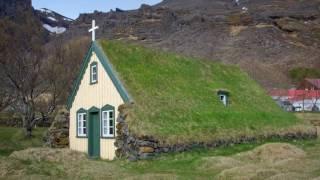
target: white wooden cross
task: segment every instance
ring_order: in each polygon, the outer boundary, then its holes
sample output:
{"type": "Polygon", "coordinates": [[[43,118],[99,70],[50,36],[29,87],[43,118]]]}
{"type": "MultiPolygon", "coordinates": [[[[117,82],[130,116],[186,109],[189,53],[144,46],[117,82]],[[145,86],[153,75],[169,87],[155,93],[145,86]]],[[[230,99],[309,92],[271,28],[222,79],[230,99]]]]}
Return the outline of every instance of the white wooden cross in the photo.
{"type": "Polygon", "coordinates": [[[95,20],[92,20],[92,28],[88,30],[90,31],[88,32],[92,32],[92,41],[95,41],[95,29],[96,31],[99,27],[95,25],[95,20]]]}

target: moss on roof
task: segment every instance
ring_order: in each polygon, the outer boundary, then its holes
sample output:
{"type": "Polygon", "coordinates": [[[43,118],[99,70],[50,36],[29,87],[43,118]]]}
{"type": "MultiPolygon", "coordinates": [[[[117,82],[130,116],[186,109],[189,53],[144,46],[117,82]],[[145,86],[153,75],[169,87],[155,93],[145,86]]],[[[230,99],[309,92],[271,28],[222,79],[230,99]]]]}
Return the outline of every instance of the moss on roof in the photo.
{"type": "Polygon", "coordinates": [[[130,117],[128,121],[130,130],[137,135],[151,135],[159,139],[168,143],[201,142],[211,141],[215,138],[245,135],[260,134],[269,131],[274,131],[300,124],[299,120],[291,114],[282,111],[258,84],[236,66],[226,65],[210,61],[185,57],[170,53],[166,53],[148,49],[137,45],[132,45],[117,41],[100,41],[99,43],[105,52],[124,85],[135,102],[130,117]],[[230,104],[227,108],[221,103],[216,92],[217,89],[227,89],[230,93],[230,104]]]}

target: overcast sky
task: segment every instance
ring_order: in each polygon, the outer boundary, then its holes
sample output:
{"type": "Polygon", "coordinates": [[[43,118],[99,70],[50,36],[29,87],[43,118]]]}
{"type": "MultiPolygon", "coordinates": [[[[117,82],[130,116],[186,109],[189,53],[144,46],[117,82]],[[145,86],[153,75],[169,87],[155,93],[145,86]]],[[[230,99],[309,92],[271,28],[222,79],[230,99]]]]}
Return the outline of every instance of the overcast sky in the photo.
{"type": "Polygon", "coordinates": [[[153,5],[158,3],[162,1],[163,0],[32,0],[33,5],[35,9],[44,8],[46,8],[57,12],[67,17],[74,19],[76,19],[80,13],[87,13],[92,12],[95,10],[106,12],[107,12],[111,9],[119,8],[125,10],[138,9],[141,5],[142,4],[146,4],[153,5]]]}

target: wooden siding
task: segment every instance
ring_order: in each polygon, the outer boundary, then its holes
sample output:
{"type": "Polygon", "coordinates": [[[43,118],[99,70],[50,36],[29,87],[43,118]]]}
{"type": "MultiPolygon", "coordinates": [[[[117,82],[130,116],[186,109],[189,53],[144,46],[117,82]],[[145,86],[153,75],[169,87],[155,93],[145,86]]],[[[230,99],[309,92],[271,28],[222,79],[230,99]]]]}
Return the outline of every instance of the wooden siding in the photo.
{"type": "MultiPolygon", "coordinates": [[[[103,67],[101,63],[98,59],[95,53],[93,53],[90,60],[89,65],[93,62],[97,62],[98,66],[98,83],[96,84],[90,85],[90,68],[86,69],[78,91],[76,95],[72,106],[70,110],[70,127],[69,131],[70,145],[70,149],[83,152],[88,152],[88,138],[76,138],[76,113],[81,107],[87,110],[94,106],[100,109],[107,104],[111,105],[115,107],[115,117],[117,118],[118,113],[117,110],[119,106],[124,103],[119,93],[108,75],[103,67]]],[[[100,139],[100,146],[101,158],[106,159],[114,159],[115,155],[114,139],[100,139]]]]}

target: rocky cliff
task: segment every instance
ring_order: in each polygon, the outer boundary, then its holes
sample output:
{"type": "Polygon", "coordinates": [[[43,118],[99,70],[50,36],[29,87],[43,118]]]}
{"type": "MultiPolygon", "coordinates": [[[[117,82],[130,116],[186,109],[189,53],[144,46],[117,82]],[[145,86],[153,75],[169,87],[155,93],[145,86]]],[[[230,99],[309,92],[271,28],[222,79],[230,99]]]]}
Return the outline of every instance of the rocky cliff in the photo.
{"type": "MultiPolygon", "coordinates": [[[[0,16],[14,17],[17,13],[31,10],[30,17],[39,19],[39,25],[46,29],[49,35],[63,34],[64,39],[77,39],[84,36],[90,36],[88,30],[91,25],[91,20],[95,19],[100,28],[97,33],[97,38],[118,39],[129,41],[164,50],[221,62],[238,65],[264,86],[268,88],[275,87],[290,87],[292,82],[288,75],[289,70],[296,67],[320,68],[320,13],[320,2],[316,0],[270,0],[266,1],[256,0],[241,0],[237,1],[227,0],[166,0],[154,6],[142,5],[138,10],[124,11],[119,9],[105,13],[96,11],[90,14],[81,14],[79,18],[74,21],[48,9],[34,10],[31,5],[31,0],[0,0],[0,16]]],[[[49,39],[55,39],[54,35],[49,39]]]]}
{"type": "Polygon", "coordinates": [[[320,57],[319,53],[320,45],[320,2],[316,0],[284,0],[280,1],[274,0],[265,1],[257,0],[241,0],[237,3],[230,0],[166,0],[159,4],[154,6],[143,5],[138,10],[126,11],[112,11],[107,13],[97,12],[90,14],[82,14],[70,27],[70,31],[65,35],[72,39],[81,36],[89,36],[87,30],[90,26],[91,20],[95,18],[100,28],[97,33],[99,38],[122,39],[169,51],[173,51],[187,55],[239,65],[253,77],[266,87],[277,87],[290,86],[290,80],[287,75],[289,69],[300,66],[320,68],[320,57]]]}

